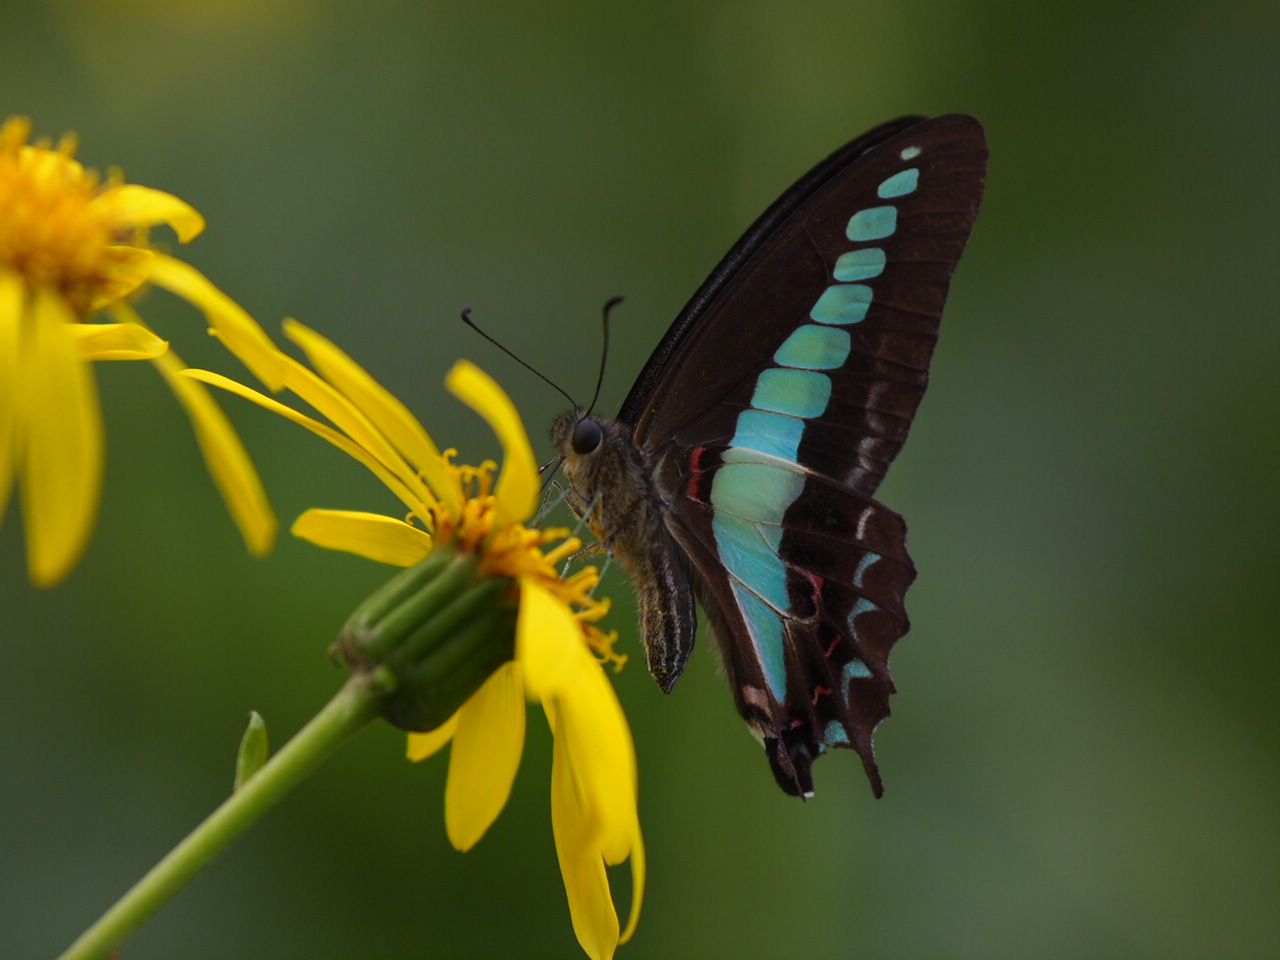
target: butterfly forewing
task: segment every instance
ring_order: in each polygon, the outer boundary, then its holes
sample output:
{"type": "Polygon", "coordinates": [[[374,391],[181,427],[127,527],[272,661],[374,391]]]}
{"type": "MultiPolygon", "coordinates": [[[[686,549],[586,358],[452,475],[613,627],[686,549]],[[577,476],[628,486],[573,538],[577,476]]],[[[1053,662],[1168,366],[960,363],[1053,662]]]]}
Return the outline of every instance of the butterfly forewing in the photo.
{"type": "Polygon", "coordinates": [[[625,403],[619,418],[636,426],[635,443],[660,455],[665,443],[696,447],[683,432],[691,429],[698,443],[730,440],[737,428],[737,413],[750,405],[762,371],[779,365],[774,356],[789,341],[783,360],[814,362],[833,386],[830,406],[803,437],[815,459],[805,464],[838,479],[861,467],[861,489],[871,494],[904,441],[927,382],[927,371],[951,277],[971,231],[981,199],[987,155],[982,127],[973,117],[954,115],[927,121],[894,121],[851,143],[800,181],[776,206],[786,211],[763,229],[754,226],[682,312],[625,403]],[[811,318],[816,309],[826,317],[858,315],[865,297],[870,301],[862,319],[851,323],[820,323],[811,318]],[[907,127],[876,143],[877,131],[894,131],[899,123],[907,127]],[[649,371],[662,353],[659,373],[649,371]],[[840,333],[849,336],[847,353],[840,333]],[[903,160],[903,151],[920,151],[903,160]]]}
{"type": "Polygon", "coordinates": [[[901,518],[871,498],[907,435],[924,390],[949,282],[973,225],[981,201],[987,156],[982,126],[971,117],[954,115],[927,121],[910,118],[884,125],[839,151],[799,182],[743,238],[673,324],[624,404],[620,420],[635,427],[633,441],[650,465],[671,534],[694,563],[699,597],[710,616],[742,715],[762,738],[782,788],[803,796],[813,791],[809,765],[828,746],[858,749],[877,795],[881,790],[870,737],[888,711],[890,647],[908,628],[903,598],[914,576],[901,518]]]}

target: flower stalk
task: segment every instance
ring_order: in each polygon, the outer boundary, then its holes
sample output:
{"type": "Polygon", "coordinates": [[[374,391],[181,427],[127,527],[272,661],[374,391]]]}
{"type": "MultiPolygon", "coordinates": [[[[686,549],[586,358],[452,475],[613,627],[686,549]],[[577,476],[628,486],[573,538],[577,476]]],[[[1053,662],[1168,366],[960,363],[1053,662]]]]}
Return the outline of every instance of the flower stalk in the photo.
{"type": "Polygon", "coordinates": [[[335,646],[352,671],[352,676],[327,705],[276,754],[244,780],[238,774],[235,791],[62,954],[60,960],[99,960],[108,956],[229,845],[361,729],[381,716],[402,729],[431,730],[448,720],[500,665],[514,656],[517,607],[503,598],[513,591],[510,579],[477,579],[477,559],[445,547],[394,578],[356,609],[335,646]]]}
{"type": "Polygon", "coordinates": [[[382,684],[383,673],[354,674],[338,693],[283,747],[147,873],[60,956],[59,960],[100,960],[107,957],[227,847],[348,740],[378,716],[389,691],[382,684]]]}

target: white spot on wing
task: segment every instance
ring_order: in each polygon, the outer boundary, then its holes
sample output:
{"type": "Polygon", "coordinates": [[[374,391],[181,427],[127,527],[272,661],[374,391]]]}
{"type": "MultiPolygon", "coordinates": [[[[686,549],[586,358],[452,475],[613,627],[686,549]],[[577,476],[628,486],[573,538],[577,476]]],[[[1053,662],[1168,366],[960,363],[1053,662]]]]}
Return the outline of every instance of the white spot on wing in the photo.
{"type": "Polygon", "coordinates": [[[859,517],[855,533],[857,540],[865,542],[866,538],[866,526],[873,514],[875,508],[869,507],[865,507],[859,517]]]}
{"type": "MultiPolygon", "coordinates": [[[[745,684],[741,689],[744,701],[769,714],[772,710],[772,700],[761,688],[745,684]]],[[[749,720],[748,724],[756,735],[762,737],[762,733],[749,720]]]]}
{"type": "Polygon", "coordinates": [[[868,393],[866,407],[869,409],[878,409],[881,400],[888,386],[884,381],[877,381],[873,385],[868,393]]]}

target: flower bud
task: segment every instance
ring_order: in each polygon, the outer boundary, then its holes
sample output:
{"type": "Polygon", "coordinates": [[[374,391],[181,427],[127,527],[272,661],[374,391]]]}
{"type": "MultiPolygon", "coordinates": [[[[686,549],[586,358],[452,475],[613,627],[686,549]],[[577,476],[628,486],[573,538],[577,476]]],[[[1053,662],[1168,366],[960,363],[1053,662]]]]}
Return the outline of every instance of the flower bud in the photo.
{"type": "Polygon", "coordinates": [[[509,578],[478,578],[476,556],[445,547],[394,577],[359,606],[345,625],[333,649],[353,672],[380,672],[389,690],[382,716],[399,729],[425,733],[446,721],[514,651],[517,604],[510,598],[516,586],[509,578]]]}

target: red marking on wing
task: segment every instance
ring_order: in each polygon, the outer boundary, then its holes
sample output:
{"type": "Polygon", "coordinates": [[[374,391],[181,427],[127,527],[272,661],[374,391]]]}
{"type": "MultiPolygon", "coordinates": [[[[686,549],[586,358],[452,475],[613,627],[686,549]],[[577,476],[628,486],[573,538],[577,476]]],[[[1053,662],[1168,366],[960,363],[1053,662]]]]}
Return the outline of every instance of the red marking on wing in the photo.
{"type": "Polygon", "coordinates": [[[816,706],[818,701],[822,696],[831,694],[832,690],[820,684],[815,687],[812,703],[816,706]]]}
{"type": "Polygon", "coordinates": [[[841,638],[837,635],[832,641],[832,642],[824,654],[825,658],[830,658],[840,643],[841,638]]]}
{"type": "Polygon", "coordinates": [[[821,597],[824,584],[824,578],[809,571],[801,571],[812,587],[812,600],[815,611],[820,611],[822,607],[821,597]]]}
{"type": "Polygon", "coordinates": [[[691,475],[687,486],[686,495],[689,499],[699,502],[703,502],[700,493],[703,470],[701,464],[702,457],[706,450],[706,446],[698,446],[692,450],[689,463],[691,475]]]}

